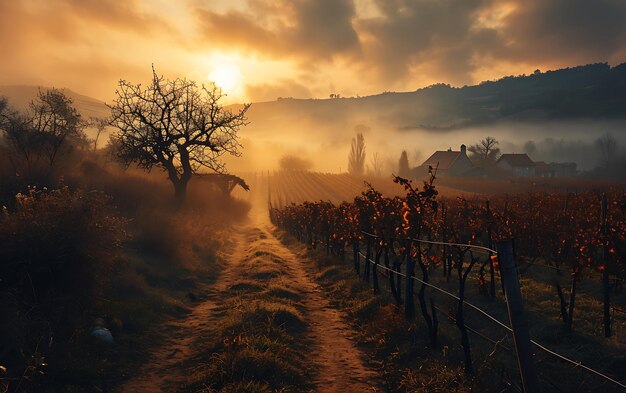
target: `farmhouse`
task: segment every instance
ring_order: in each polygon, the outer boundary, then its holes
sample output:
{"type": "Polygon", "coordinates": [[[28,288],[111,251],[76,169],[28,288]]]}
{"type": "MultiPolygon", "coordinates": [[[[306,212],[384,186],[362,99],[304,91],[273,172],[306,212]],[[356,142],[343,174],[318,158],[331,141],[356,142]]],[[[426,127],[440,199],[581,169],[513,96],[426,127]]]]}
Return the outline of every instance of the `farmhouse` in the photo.
{"type": "Polygon", "coordinates": [[[536,175],[536,167],[535,162],[533,162],[527,154],[502,154],[502,156],[497,160],[496,165],[500,168],[513,173],[513,175],[523,177],[530,177],[536,175]]]}
{"type": "Polygon", "coordinates": [[[543,161],[538,161],[534,163],[535,165],[535,176],[539,177],[550,178],[556,177],[557,172],[555,167],[554,166],[543,161]]]}
{"type": "Polygon", "coordinates": [[[451,148],[446,151],[437,151],[433,154],[419,166],[413,170],[415,178],[421,178],[428,174],[428,167],[437,168],[437,173],[452,176],[482,176],[484,172],[479,168],[474,165],[468,157],[465,145],[461,145],[459,151],[453,151],[451,148]]]}

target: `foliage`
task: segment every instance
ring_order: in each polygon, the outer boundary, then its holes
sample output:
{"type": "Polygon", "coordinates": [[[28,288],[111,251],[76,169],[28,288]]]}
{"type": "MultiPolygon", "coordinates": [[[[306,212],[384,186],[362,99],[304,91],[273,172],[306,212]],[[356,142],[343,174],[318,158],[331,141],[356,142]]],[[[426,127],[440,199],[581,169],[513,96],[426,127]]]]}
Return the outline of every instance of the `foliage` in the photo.
{"type": "Polygon", "coordinates": [[[362,133],[357,133],[356,137],[352,139],[351,148],[349,155],[348,166],[348,171],[351,175],[356,176],[363,176],[365,169],[365,144],[364,137],[362,133]]]}
{"type": "Polygon", "coordinates": [[[126,235],[123,230],[124,221],[115,215],[106,196],[97,192],[71,191],[66,187],[54,190],[30,188],[27,194],[17,194],[15,209],[11,210],[4,208],[0,221],[0,296],[3,300],[0,311],[3,316],[0,326],[0,362],[4,363],[14,375],[15,370],[26,370],[30,373],[38,374],[44,362],[37,360],[50,351],[53,345],[68,339],[74,334],[84,313],[92,308],[111,278],[117,263],[120,246],[126,235]]]}
{"type": "Polygon", "coordinates": [[[313,167],[313,163],[311,161],[304,158],[292,155],[285,155],[280,158],[279,163],[280,169],[290,171],[309,171],[313,167]]]}
{"type": "Polygon", "coordinates": [[[8,143],[8,152],[15,171],[19,173],[27,173],[47,167],[48,172],[54,167],[62,156],[66,155],[77,147],[84,147],[87,142],[84,132],[86,125],[77,109],[73,105],[73,101],[60,90],[56,89],[40,90],[36,99],[32,101],[28,110],[22,113],[14,111],[0,111],[0,128],[8,143]]]}
{"type": "MultiPolygon", "coordinates": [[[[313,246],[326,243],[337,255],[344,255],[346,246],[364,239],[363,232],[371,233],[381,239],[382,245],[408,238],[415,238],[489,247],[496,241],[514,237],[517,259],[523,263],[546,262],[555,268],[569,272],[572,282],[568,301],[562,289],[556,288],[562,300],[561,310],[566,330],[571,330],[577,283],[584,278],[584,272],[609,272],[620,279],[626,278],[626,193],[619,191],[608,192],[607,225],[603,231],[598,218],[601,208],[600,197],[596,192],[562,193],[533,193],[513,195],[492,196],[489,200],[479,197],[450,200],[436,198],[436,191],[431,183],[425,183],[423,191],[415,190],[407,179],[395,178],[408,189],[406,198],[387,198],[370,188],[352,202],[336,206],[328,202],[306,203],[287,206],[281,209],[271,208],[270,215],[275,224],[290,231],[313,246]],[[444,204],[445,208],[438,214],[439,207],[444,204]]],[[[449,251],[455,253],[454,266],[463,270],[461,278],[465,279],[475,257],[463,246],[452,246],[449,251]],[[463,259],[470,257],[470,264],[463,268],[463,259]]],[[[448,262],[436,255],[431,247],[413,250],[417,258],[420,254],[423,263],[442,266],[447,275],[453,266],[443,266],[448,262]]]]}
{"type": "Polygon", "coordinates": [[[409,177],[410,173],[409,174],[410,169],[409,165],[408,154],[406,150],[403,150],[399,159],[398,166],[398,175],[405,178],[409,177]]]}

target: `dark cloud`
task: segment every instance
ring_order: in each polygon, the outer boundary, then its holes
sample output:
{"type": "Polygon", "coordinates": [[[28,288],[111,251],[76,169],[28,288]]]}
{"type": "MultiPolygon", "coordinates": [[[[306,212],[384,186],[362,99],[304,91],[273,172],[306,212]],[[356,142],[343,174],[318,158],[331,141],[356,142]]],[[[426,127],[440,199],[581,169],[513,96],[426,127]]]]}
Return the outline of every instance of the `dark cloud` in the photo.
{"type": "Polygon", "coordinates": [[[196,11],[205,42],[212,46],[225,48],[240,47],[265,55],[300,58],[305,57],[309,60],[320,59],[330,59],[335,55],[348,53],[357,50],[359,45],[358,35],[352,26],[352,20],[355,16],[355,9],[351,0],[306,0],[267,2],[257,0],[251,3],[250,12],[232,11],[225,13],[219,13],[201,8],[196,11]],[[262,12],[280,12],[283,17],[273,18],[262,12]]]}
{"type": "Polygon", "coordinates": [[[496,68],[494,63],[519,65],[511,73],[536,67],[546,68],[600,61],[621,61],[626,49],[626,0],[599,0],[592,2],[585,0],[373,0],[377,11],[374,16],[364,17],[356,15],[353,1],[329,1],[301,0],[293,2],[265,0],[254,0],[249,3],[249,12],[233,11],[223,14],[205,10],[198,11],[201,28],[210,44],[228,47],[241,47],[266,55],[304,60],[300,63],[309,65],[312,59],[321,60],[340,57],[350,60],[357,72],[386,84],[407,80],[417,75],[427,79],[456,84],[474,83],[475,70],[496,68]]]}
{"type": "Polygon", "coordinates": [[[505,19],[501,34],[510,44],[497,54],[518,61],[531,62],[550,62],[554,64],[568,64],[611,60],[614,55],[625,49],[626,43],[626,0],[596,0],[591,2],[584,0],[520,0],[516,10],[505,19]]]}

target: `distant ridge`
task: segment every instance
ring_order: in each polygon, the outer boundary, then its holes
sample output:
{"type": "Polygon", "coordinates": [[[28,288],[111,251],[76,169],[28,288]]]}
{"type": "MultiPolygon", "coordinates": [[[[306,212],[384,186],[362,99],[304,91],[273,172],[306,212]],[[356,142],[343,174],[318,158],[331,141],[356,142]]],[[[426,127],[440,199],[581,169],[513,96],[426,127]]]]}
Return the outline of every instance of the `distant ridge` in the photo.
{"type": "MultiPolygon", "coordinates": [[[[408,92],[386,92],[370,96],[321,99],[280,98],[274,101],[254,103],[248,113],[252,132],[272,132],[277,129],[302,124],[317,124],[323,128],[350,130],[356,124],[384,125],[390,128],[409,131],[413,129],[436,131],[445,131],[492,124],[500,121],[521,122],[537,122],[550,120],[603,119],[626,119],[626,63],[612,67],[604,62],[544,72],[537,71],[531,75],[509,76],[493,81],[486,81],[474,86],[454,87],[444,84],[438,84],[408,92]]],[[[110,113],[103,101],[76,93],[68,89],[63,89],[72,99],[83,116],[103,118],[110,113]]],[[[0,96],[8,97],[10,105],[19,109],[25,109],[41,87],[35,86],[0,86],[0,96]]]]}
{"type": "MultiPolygon", "coordinates": [[[[49,87],[39,86],[7,85],[0,86],[0,95],[7,98],[10,106],[16,109],[23,110],[27,108],[32,100],[36,98],[40,89],[50,89],[49,87]]],[[[103,118],[109,115],[110,111],[103,101],[94,98],[79,94],[69,89],[60,89],[71,98],[74,104],[84,118],[103,118]]]]}
{"type": "Polygon", "coordinates": [[[552,120],[596,119],[626,119],[626,63],[611,67],[606,62],[544,72],[537,71],[531,75],[509,76],[493,81],[486,81],[474,86],[454,87],[443,84],[437,84],[410,92],[387,92],[371,96],[324,99],[305,99],[283,98],[275,101],[253,104],[249,113],[252,124],[264,128],[278,126],[304,120],[342,124],[356,121],[366,124],[385,124],[400,130],[421,129],[443,131],[490,124],[500,121],[529,122],[552,120]],[[280,113],[290,119],[281,119],[280,113]]]}

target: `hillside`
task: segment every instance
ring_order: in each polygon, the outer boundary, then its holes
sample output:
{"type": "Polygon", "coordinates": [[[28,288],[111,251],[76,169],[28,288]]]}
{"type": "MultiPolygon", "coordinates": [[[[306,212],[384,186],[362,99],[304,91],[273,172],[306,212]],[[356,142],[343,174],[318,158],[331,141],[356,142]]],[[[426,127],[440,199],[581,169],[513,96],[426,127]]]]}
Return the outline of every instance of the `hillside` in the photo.
{"type": "MultiPolygon", "coordinates": [[[[74,104],[84,118],[105,118],[110,112],[103,101],[90,97],[82,95],[68,89],[61,89],[72,99],[74,104]]],[[[40,86],[14,86],[0,86],[0,96],[5,96],[8,100],[10,105],[14,108],[22,110],[28,107],[29,103],[37,96],[39,89],[44,88],[40,86]]]]}
{"type": "Polygon", "coordinates": [[[337,123],[348,122],[359,117],[363,123],[386,123],[398,129],[454,129],[487,124],[502,120],[525,122],[551,120],[626,118],[626,63],[611,68],[606,62],[523,76],[509,76],[496,81],[487,81],[474,86],[455,87],[439,84],[409,92],[388,92],[372,96],[317,100],[285,98],[270,102],[253,104],[249,115],[253,123],[280,125],[287,120],[278,114],[289,114],[290,118],[330,121],[337,123]]]}

